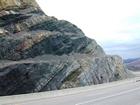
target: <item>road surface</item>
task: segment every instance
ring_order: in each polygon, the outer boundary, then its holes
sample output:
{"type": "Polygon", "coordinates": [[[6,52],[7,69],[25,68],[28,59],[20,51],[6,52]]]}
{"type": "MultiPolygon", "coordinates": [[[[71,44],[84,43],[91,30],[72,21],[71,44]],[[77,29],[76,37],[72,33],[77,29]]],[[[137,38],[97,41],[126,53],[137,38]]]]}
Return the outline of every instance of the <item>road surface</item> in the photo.
{"type": "Polygon", "coordinates": [[[59,97],[48,99],[38,100],[26,102],[20,103],[8,104],[11,105],[140,105],[140,82],[133,82],[135,83],[131,83],[123,85],[113,87],[109,88],[107,88],[100,90],[92,91],[76,94],[65,96],[59,97]]]}
{"type": "Polygon", "coordinates": [[[133,72],[131,71],[136,77],[140,77],[140,70],[138,71],[133,72]]]}

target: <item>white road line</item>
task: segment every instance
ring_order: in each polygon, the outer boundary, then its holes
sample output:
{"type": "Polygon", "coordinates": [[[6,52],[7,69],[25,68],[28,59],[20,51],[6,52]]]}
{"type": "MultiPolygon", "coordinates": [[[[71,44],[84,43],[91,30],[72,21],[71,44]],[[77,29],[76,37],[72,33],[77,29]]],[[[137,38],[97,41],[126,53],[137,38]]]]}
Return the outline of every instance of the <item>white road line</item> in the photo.
{"type": "Polygon", "coordinates": [[[97,95],[102,94],[107,92],[102,92],[100,93],[88,95],[86,96],[88,97],[97,95]]]}
{"type": "Polygon", "coordinates": [[[84,102],[75,104],[75,105],[79,105],[86,104],[88,103],[97,101],[105,99],[116,96],[128,93],[138,90],[140,90],[140,88],[136,88],[136,89],[131,90],[120,93],[112,95],[105,97],[97,99],[84,102]]]}

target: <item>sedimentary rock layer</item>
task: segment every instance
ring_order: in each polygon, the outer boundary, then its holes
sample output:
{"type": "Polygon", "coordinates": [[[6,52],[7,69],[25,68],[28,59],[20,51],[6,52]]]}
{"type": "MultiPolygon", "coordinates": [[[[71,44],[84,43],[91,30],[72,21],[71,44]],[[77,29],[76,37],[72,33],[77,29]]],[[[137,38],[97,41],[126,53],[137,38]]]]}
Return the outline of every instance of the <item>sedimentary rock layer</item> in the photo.
{"type": "Polygon", "coordinates": [[[78,87],[82,86],[93,85],[108,82],[129,78],[134,76],[127,70],[123,64],[122,59],[116,55],[112,56],[106,55],[104,51],[96,42],[96,41],[85,36],[81,29],[80,29],[75,25],[67,21],[63,20],[58,20],[57,18],[48,16],[47,17],[34,0],[0,0],[0,95],[8,95],[29,93],[36,92],[55,90],[61,89],[78,87]]]}

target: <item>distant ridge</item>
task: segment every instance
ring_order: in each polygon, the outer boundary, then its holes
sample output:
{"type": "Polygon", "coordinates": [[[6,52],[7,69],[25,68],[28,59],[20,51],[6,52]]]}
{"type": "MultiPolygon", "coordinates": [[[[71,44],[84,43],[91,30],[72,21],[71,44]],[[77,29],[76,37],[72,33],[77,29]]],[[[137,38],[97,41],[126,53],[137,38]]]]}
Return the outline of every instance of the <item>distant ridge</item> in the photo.
{"type": "Polygon", "coordinates": [[[130,63],[139,59],[140,59],[140,57],[138,58],[133,58],[123,59],[123,61],[126,65],[126,63],[130,63]]]}
{"type": "Polygon", "coordinates": [[[134,61],[133,62],[127,63],[126,62],[126,66],[129,70],[136,71],[140,71],[140,59],[134,61]]]}

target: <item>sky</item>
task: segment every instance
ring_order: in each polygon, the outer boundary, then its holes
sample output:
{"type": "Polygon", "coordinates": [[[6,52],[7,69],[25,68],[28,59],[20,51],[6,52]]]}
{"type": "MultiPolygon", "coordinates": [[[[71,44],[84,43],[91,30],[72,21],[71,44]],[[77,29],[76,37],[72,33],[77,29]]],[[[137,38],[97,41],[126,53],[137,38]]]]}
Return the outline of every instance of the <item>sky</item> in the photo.
{"type": "Polygon", "coordinates": [[[131,58],[135,58],[140,57],[140,44],[139,46],[140,40],[140,0],[36,0],[45,13],[49,16],[54,16],[59,19],[62,20],[66,20],[74,24],[80,28],[85,34],[87,36],[91,38],[96,40],[99,45],[103,48],[106,53],[112,55],[116,54],[120,56],[124,59],[131,58]]]}

